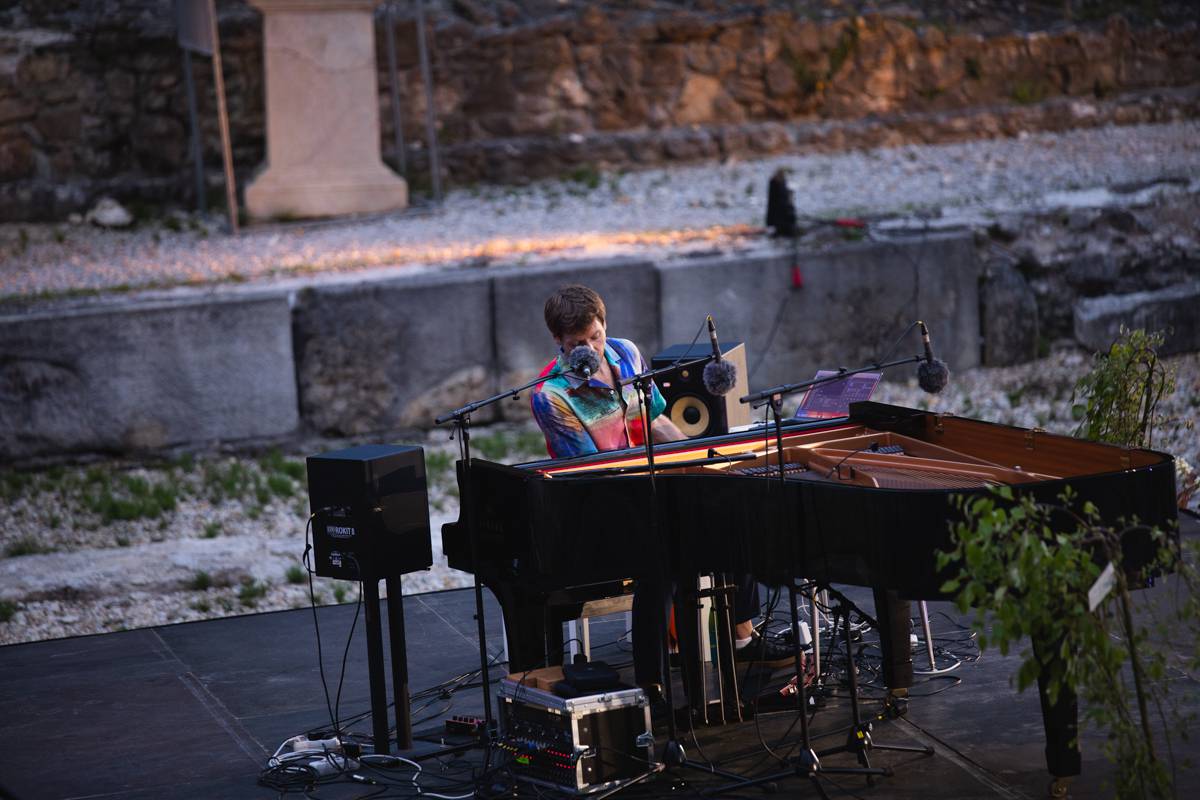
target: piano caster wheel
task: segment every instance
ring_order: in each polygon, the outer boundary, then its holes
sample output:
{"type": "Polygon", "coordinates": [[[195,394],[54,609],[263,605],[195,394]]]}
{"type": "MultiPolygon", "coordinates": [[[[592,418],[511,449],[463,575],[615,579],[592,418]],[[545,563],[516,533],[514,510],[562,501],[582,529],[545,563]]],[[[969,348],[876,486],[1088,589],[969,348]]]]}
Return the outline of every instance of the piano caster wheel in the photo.
{"type": "Polygon", "coordinates": [[[1070,785],[1070,778],[1056,777],[1050,783],[1048,787],[1048,796],[1054,800],[1060,800],[1068,796],[1070,785]]]}

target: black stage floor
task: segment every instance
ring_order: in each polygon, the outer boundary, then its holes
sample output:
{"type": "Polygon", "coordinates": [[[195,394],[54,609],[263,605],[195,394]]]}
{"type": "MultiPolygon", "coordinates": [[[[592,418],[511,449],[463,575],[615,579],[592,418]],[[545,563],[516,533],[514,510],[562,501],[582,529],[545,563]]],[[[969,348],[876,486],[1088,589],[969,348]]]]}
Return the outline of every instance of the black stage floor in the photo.
{"type": "MultiPolygon", "coordinates": [[[[269,754],[286,738],[330,723],[318,670],[312,612],[306,609],[3,647],[0,654],[0,797],[28,799],[267,798],[277,793],[255,784],[269,754]]],[[[947,678],[917,683],[905,719],[879,721],[873,734],[876,744],[933,745],[934,756],[871,752],[876,765],[895,767],[895,774],[869,785],[860,777],[837,776],[823,785],[830,797],[915,798],[1020,798],[1045,796],[1048,780],[1043,758],[1043,738],[1037,692],[1011,689],[1019,658],[990,650],[977,660],[965,662],[947,678]]],[[[414,692],[479,668],[472,591],[459,590],[405,597],[410,684],[414,692]]],[[[782,711],[745,724],[696,730],[699,748],[686,731],[683,740],[690,759],[712,758],[731,771],[761,774],[780,767],[761,747],[759,734],[780,753],[788,750],[796,735],[779,741],[796,716],[782,711]]],[[[342,720],[369,708],[364,635],[361,618],[350,649],[339,715],[342,720]]],[[[354,604],[319,609],[326,676],[334,693],[354,604]]],[[[1112,771],[1100,752],[1100,734],[1091,731],[1084,736],[1084,771],[1072,784],[1072,796],[1086,798],[1112,795],[1104,786],[1112,771]]],[[[481,691],[465,687],[415,713],[418,730],[437,730],[448,715],[482,715],[481,691]]],[[[849,715],[847,701],[831,697],[813,719],[818,749],[841,742],[849,715]]],[[[637,796],[696,796],[692,790],[717,784],[697,770],[658,777],[637,796]]],[[[593,624],[594,657],[625,663],[630,657],[619,639],[624,619],[612,616],[593,624]]],[[[433,774],[459,775],[482,758],[477,751],[426,760],[425,791],[453,795],[433,774]],[[445,774],[443,763],[458,768],[445,774]]],[[[962,652],[960,617],[948,603],[930,604],[936,639],[962,652]]],[[[313,797],[415,797],[413,788],[377,795],[378,787],[350,784],[322,787],[313,797]]],[[[1200,710],[1200,688],[1189,678],[1179,678],[1172,690],[1173,702],[1200,710]]],[[[775,787],[782,796],[818,796],[808,781],[791,777],[775,787]]],[[[488,598],[489,652],[501,652],[498,609],[488,598]]],[[[1200,797],[1200,774],[1181,773],[1178,797],[1200,797]]],[[[1178,742],[1176,756],[1200,757],[1200,744],[1178,742]]],[[[853,766],[852,755],[823,758],[824,766],[853,766]]],[[[870,593],[855,588],[847,593],[870,611],[870,593]]],[[[1173,591],[1169,580],[1150,591],[1167,600],[1173,591]]],[[[1187,535],[1197,536],[1197,521],[1185,519],[1187,535]]],[[[430,752],[439,746],[426,742],[413,752],[430,752]]],[[[866,709],[878,712],[878,700],[866,700],[866,709]]],[[[926,663],[920,651],[913,656],[918,669],[926,663]]],[[[759,796],[762,790],[743,790],[738,796],[759,796]]],[[[369,719],[354,728],[369,734],[369,719]]],[[[656,727],[659,748],[666,735],[656,727]]],[[[868,698],[880,693],[866,685],[868,698]]]]}

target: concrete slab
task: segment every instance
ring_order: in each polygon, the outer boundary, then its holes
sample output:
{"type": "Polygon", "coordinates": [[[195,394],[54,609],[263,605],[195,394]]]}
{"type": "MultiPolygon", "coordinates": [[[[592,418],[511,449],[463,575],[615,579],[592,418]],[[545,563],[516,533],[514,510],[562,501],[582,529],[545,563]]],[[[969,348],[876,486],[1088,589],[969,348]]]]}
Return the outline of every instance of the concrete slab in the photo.
{"type": "Polygon", "coordinates": [[[1163,355],[1200,350],[1200,321],[1195,310],[1200,307],[1200,280],[1156,291],[1142,292],[1083,299],[1077,302],[1074,311],[1074,334],[1077,341],[1096,351],[1106,351],[1117,337],[1121,326],[1167,332],[1164,344],[1159,353],[1163,355]]]}
{"type": "Polygon", "coordinates": [[[575,262],[533,267],[502,268],[493,272],[495,331],[500,386],[513,386],[530,379],[556,354],[556,346],[544,322],[543,309],[546,298],[555,290],[563,286],[576,283],[590,287],[599,293],[605,302],[610,335],[635,341],[647,358],[659,345],[658,276],[653,264],[645,260],[617,259],[595,262],[575,262]]]}
{"type": "MultiPolygon", "coordinates": [[[[923,318],[930,327],[936,354],[956,370],[979,364],[978,266],[969,234],[938,234],[911,240],[853,244],[825,252],[743,257],[724,257],[667,264],[660,267],[663,343],[690,342],[706,313],[714,315],[722,341],[745,341],[751,390],[807,379],[819,368],[856,367],[881,358],[910,323],[923,318]],[[799,268],[801,286],[794,286],[793,264],[799,268]]],[[[893,357],[920,353],[920,340],[914,332],[899,346],[893,357]]],[[[898,370],[891,377],[905,377],[914,373],[898,370]]]]}
{"type": "Polygon", "coordinates": [[[0,317],[0,458],[19,458],[84,451],[150,451],[175,444],[284,435],[296,430],[298,419],[292,352],[290,312],[286,294],[274,292],[215,295],[211,293],[163,299],[117,298],[78,308],[0,317]]]}
{"type": "MultiPolygon", "coordinates": [[[[315,431],[329,435],[350,435],[407,427],[432,427],[433,419],[440,413],[488,395],[494,388],[490,273],[455,271],[423,274],[365,282],[354,280],[306,288],[297,293],[293,319],[296,360],[295,376],[302,418],[315,431]]],[[[485,411],[477,417],[481,422],[491,418],[485,411]]]]}

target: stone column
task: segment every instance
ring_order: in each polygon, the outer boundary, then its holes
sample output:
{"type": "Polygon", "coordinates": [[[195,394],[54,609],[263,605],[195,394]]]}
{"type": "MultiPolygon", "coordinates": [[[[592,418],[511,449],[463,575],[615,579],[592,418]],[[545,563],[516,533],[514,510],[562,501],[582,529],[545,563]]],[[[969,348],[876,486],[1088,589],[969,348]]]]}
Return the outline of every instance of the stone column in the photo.
{"type": "Polygon", "coordinates": [[[263,14],[266,97],[267,162],[246,188],[245,203],[250,216],[259,218],[331,216],[402,209],[408,203],[407,184],[381,161],[376,60],[374,50],[373,10],[378,0],[250,0],[263,14]]]}

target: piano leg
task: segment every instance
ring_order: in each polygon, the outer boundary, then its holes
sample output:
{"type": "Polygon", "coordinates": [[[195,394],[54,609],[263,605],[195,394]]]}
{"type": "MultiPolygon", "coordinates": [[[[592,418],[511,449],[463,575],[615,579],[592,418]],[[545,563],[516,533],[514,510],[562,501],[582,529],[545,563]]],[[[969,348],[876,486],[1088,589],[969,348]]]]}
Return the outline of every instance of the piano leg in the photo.
{"type": "Polygon", "coordinates": [[[558,655],[554,663],[561,663],[562,641],[561,629],[547,625],[547,610],[544,597],[520,589],[510,584],[497,585],[491,584],[490,588],[496,596],[503,613],[509,653],[509,672],[520,672],[547,666],[548,656],[558,655]]]}
{"type": "MultiPolygon", "coordinates": [[[[1078,744],[1078,703],[1076,693],[1065,688],[1059,690],[1057,702],[1051,704],[1048,697],[1046,675],[1047,669],[1042,669],[1038,677],[1038,690],[1041,706],[1046,743],[1045,754],[1048,771],[1057,779],[1079,775],[1081,771],[1081,754],[1078,744]]],[[[1035,636],[1032,640],[1033,651],[1040,664],[1056,658],[1058,646],[1044,641],[1035,636]]]]}
{"type": "Polygon", "coordinates": [[[897,592],[874,586],[873,592],[882,653],[883,679],[890,692],[895,693],[899,690],[907,690],[913,684],[913,667],[910,642],[910,626],[911,604],[909,600],[901,600],[897,592]]]}
{"type": "Polygon", "coordinates": [[[638,576],[633,601],[633,617],[632,638],[635,681],[639,686],[647,687],[653,684],[662,685],[665,674],[662,661],[662,647],[660,636],[665,634],[672,603],[670,590],[654,575],[638,576]]]}

